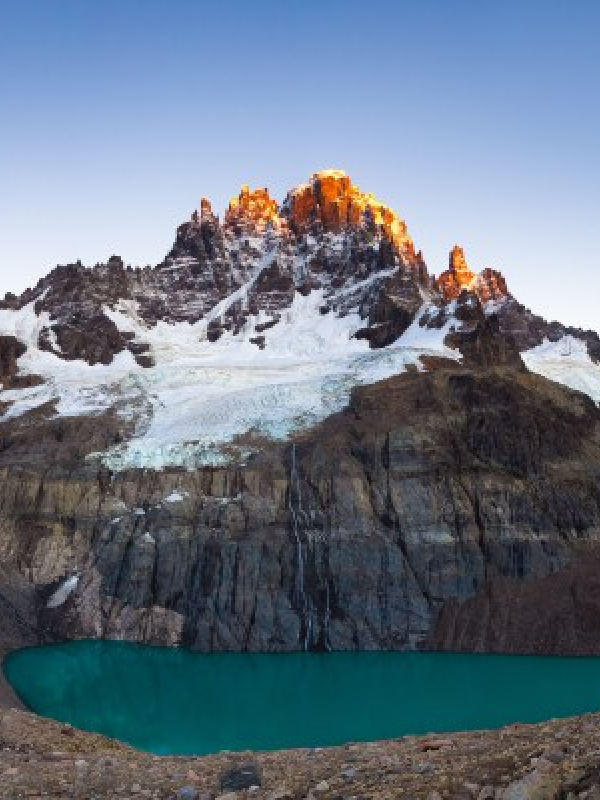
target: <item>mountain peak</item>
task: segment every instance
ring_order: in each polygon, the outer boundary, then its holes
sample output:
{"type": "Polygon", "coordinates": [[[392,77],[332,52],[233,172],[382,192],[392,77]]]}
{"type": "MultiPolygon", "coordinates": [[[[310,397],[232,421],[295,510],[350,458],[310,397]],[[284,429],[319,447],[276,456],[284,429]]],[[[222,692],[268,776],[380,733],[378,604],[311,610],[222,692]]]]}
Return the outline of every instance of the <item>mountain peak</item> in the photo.
{"type": "Polygon", "coordinates": [[[276,228],[280,228],[282,223],[277,202],[271,198],[267,188],[250,189],[247,184],[243,185],[237,198],[232,198],[225,213],[224,224],[229,227],[239,227],[243,229],[251,228],[259,230],[265,230],[269,224],[276,228]]]}
{"type": "Polygon", "coordinates": [[[364,194],[341,170],[323,170],[290,192],[280,206],[265,189],[243,186],[220,221],[204,197],[191,219],[178,227],[173,248],[157,267],[129,269],[117,255],[89,270],[79,262],[56,268],[34,288],[0,302],[0,378],[5,381],[2,403],[10,403],[7,413],[92,414],[126,408],[129,420],[140,418],[139,427],[103,453],[104,464],[115,470],[138,466],[196,466],[244,456],[250,431],[279,440],[345,408],[355,386],[382,380],[407,370],[434,369],[462,359],[467,369],[520,363],[519,350],[528,364],[600,399],[600,340],[597,335],[548,322],[533,314],[509,294],[502,274],[494,270],[472,271],[460,245],[452,248],[447,269],[435,283],[419,254],[415,254],[403,220],[371,194],[364,194]]]}
{"type": "Polygon", "coordinates": [[[344,170],[328,169],[314,173],[306,184],[302,184],[289,192],[283,205],[282,210],[289,215],[290,227],[298,232],[304,231],[319,223],[325,231],[338,232],[344,229],[362,225],[382,230],[396,247],[410,256],[414,255],[413,243],[408,234],[406,224],[391,208],[377,200],[373,194],[366,194],[353,184],[344,170]]]}
{"type": "Polygon", "coordinates": [[[439,276],[438,283],[446,299],[453,299],[459,296],[462,291],[473,289],[476,282],[476,274],[469,268],[465,257],[463,248],[458,245],[454,245],[449,254],[449,265],[448,270],[444,272],[439,276]]]}
{"type": "Polygon", "coordinates": [[[469,268],[462,246],[456,245],[451,249],[449,256],[449,266],[447,270],[441,273],[437,281],[437,286],[446,301],[456,299],[465,290],[474,292],[478,296],[482,303],[504,300],[510,296],[505,279],[501,272],[487,267],[477,274],[469,268]]]}

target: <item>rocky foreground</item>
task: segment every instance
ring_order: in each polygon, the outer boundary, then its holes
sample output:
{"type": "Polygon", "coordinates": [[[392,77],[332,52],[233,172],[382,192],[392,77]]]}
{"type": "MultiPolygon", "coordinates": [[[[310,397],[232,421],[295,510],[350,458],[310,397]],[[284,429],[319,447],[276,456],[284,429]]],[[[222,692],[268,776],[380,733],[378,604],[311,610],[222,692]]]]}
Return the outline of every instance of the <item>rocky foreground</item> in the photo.
{"type": "Polygon", "coordinates": [[[100,736],[83,733],[67,726],[16,709],[0,711],[0,798],[40,797],[71,798],[160,798],[178,800],[234,800],[253,797],[268,800],[346,798],[426,798],[430,800],[569,800],[580,797],[595,800],[600,796],[600,714],[553,721],[538,725],[515,725],[495,731],[403,738],[386,742],[349,744],[342,747],[258,753],[223,753],[212,757],[194,758],[157,757],[142,753],[100,736]]]}

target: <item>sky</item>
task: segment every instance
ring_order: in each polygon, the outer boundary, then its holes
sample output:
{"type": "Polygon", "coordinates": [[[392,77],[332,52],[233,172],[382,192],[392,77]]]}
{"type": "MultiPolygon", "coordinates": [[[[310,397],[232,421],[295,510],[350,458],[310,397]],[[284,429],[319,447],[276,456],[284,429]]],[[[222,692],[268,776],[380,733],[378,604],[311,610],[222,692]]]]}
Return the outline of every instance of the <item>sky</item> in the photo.
{"type": "Polygon", "coordinates": [[[0,0],[0,293],[25,290],[56,264],[80,260],[90,265],[119,253],[131,265],[156,264],[170,248],[176,228],[207,195],[219,213],[243,183],[268,188],[277,200],[320,168],[342,168],[363,191],[372,192],[402,215],[432,274],[444,270],[452,244],[462,244],[471,268],[498,267],[521,302],[550,319],[599,330],[600,249],[600,4],[595,0],[447,0],[278,0],[0,0]]]}

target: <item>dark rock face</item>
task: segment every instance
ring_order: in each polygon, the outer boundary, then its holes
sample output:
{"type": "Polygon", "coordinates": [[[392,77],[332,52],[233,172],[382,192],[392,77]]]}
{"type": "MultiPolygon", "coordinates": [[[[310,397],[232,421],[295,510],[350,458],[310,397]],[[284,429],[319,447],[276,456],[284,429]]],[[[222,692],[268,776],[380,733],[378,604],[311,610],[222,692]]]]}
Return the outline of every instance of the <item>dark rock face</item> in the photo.
{"type": "Polygon", "coordinates": [[[27,350],[23,343],[13,336],[0,335],[0,381],[4,389],[21,389],[36,386],[43,382],[42,378],[35,375],[19,373],[17,361],[27,350]]]}
{"type": "Polygon", "coordinates": [[[445,604],[440,612],[427,643],[428,648],[453,651],[534,654],[600,655],[600,640],[598,633],[600,622],[600,561],[598,550],[581,543],[580,549],[573,545],[572,561],[569,567],[544,577],[533,577],[523,580],[498,575],[471,598],[461,602],[453,600],[445,604]]]}
{"type": "Polygon", "coordinates": [[[3,381],[13,378],[17,372],[17,359],[26,352],[26,348],[15,336],[0,336],[0,379],[3,381]]]}
{"type": "Polygon", "coordinates": [[[391,344],[403,334],[413,321],[422,304],[422,299],[418,285],[411,274],[401,271],[392,276],[382,284],[375,299],[370,303],[368,310],[368,327],[358,331],[355,337],[368,339],[373,348],[385,347],[391,344]]]}
{"type": "Polygon", "coordinates": [[[79,263],[58,267],[38,283],[35,289],[26,291],[13,306],[19,308],[35,300],[35,312],[39,315],[45,312],[49,315],[50,325],[42,329],[38,343],[40,349],[52,352],[66,360],[82,359],[91,364],[101,363],[109,364],[117,353],[130,348],[129,341],[105,314],[102,307],[115,305],[120,299],[129,297],[132,280],[132,272],[124,267],[122,260],[116,256],[112,256],[106,265],[98,265],[92,269],[85,268],[79,263]]]}
{"type": "Polygon", "coordinates": [[[515,340],[509,335],[501,332],[499,319],[496,314],[486,315],[477,294],[463,290],[458,298],[454,316],[461,324],[460,328],[446,336],[446,343],[451,347],[458,349],[462,354],[464,363],[481,368],[505,365],[523,367],[522,361],[515,340]]]}
{"type": "Polygon", "coordinates": [[[548,322],[528,309],[513,298],[498,310],[498,315],[501,331],[514,339],[520,351],[526,350],[541,344],[545,338],[554,342],[560,340],[563,336],[570,335],[586,342],[589,355],[595,363],[600,363],[600,336],[594,331],[567,326],[555,321],[548,322]]]}
{"type": "MultiPolygon", "coordinates": [[[[589,399],[511,366],[472,370],[457,365],[451,370],[406,374],[354,392],[348,411],[332,417],[293,446],[272,446],[243,467],[179,471],[110,473],[81,459],[110,440],[113,422],[108,418],[84,432],[76,422],[47,420],[35,431],[17,426],[0,458],[2,514],[0,546],[6,555],[2,594],[21,581],[37,598],[36,626],[49,637],[104,636],[167,644],[184,644],[200,650],[265,650],[445,647],[482,647],[497,629],[500,650],[520,649],[525,622],[503,623],[502,619],[538,618],[538,652],[570,652],[575,638],[550,635],[547,592],[528,587],[555,585],[565,626],[591,605],[583,591],[568,599],[562,590],[577,581],[583,552],[596,558],[600,552],[600,412],[589,399]],[[58,608],[45,608],[48,597],[76,567],[81,577],[76,591],[58,608]],[[524,604],[502,617],[501,603],[524,604]],[[490,626],[479,620],[482,607],[489,608],[490,626]],[[503,580],[516,588],[498,595],[503,580]]],[[[588,623],[580,649],[595,653],[600,647],[600,634],[588,623]]]]}
{"type": "Polygon", "coordinates": [[[257,764],[250,763],[230,769],[223,773],[220,780],[220,786],[223,791],[240,791],[254,786],[258,787],[262,785],[262,781],[260,769],[257,764]]]}
{"type": "Polygon", "coordinates": [[[92,365],[98,363],[107,364],[111,363],[115,354],[125,349],[126,342],[114,323],[102,314],[95,314],[80,324],[74,319],[71,324],[67,323],[59,323],[51,326],[56,338],[57,350],[53,348],[48,336],[41,338],[39,344],[40,348],[60,353],[63,358],[84,360],[92,365]]]}

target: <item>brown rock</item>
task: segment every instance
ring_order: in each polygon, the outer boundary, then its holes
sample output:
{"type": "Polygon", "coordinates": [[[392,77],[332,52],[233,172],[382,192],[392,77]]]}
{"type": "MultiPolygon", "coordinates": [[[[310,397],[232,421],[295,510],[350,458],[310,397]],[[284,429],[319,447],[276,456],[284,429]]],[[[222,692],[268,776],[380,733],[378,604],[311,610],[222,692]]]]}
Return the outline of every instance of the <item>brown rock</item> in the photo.
{"type": "Polygon", "coordinates": [[[363,226],[374,231],[382,231],[399,250],[414,258],[414,248],[404,223],[391,208],[381,203],[371,194],[365,194],[352,184],[347,174],[338,170],[327,170],[313,174],[309,182],[291,191],[283,205],[283,210],[289,215],[290,227],[298,233],[309,229],[317,222],[325,231],[338,232],[345,229],[363,226]]]}
{"type": "Polygon", "coordinates": [[[478,276],[476,290],[480,300],[484,303],[494,300],[502,300],[509,296],[509,291],[504,277],[501,272],[486,267],[478,276]]]}
{"type": "Polygon", "coordinates": [[[267,188],[250,190],[249,186],[245,185],[241,188],[238,198],[232,198],[225,214],[224,226],[246,230],[263,230],[269,225],[275,228],[279,228],[283,225],[278,210],[278,204],[270,196],[267,188]]]}
{"type": "Polygon", "coordinates": [[[446,301],[457,299],[463,290],[468,290],[474,292],[483,304],[493,300],[502,300],[510,296],[504,276],[499,271],[487,268],[477,274],[468,268],[463,249],[456,244],[449,253],[449,268],[437,278],[437,287],[446,301]]]}
{"type": "Polygon", "coordinates": [[[18,368],[17,363],[18,358],[26,352],[26,347],[14,336],[1,335],[0,338],[0,380],[4,381],[15,376],[18,368]]]}
{"type": "Polygon", "coordinates": [[[449,268],[439,276],[437,283],[439,289],[447,301],[458,298],[463,289],[469,289],[473,287],[476,277],[475,273],[469,269],[465,258],[463,249],[456,244],[450,252],[449,259],[449,268]]]}

